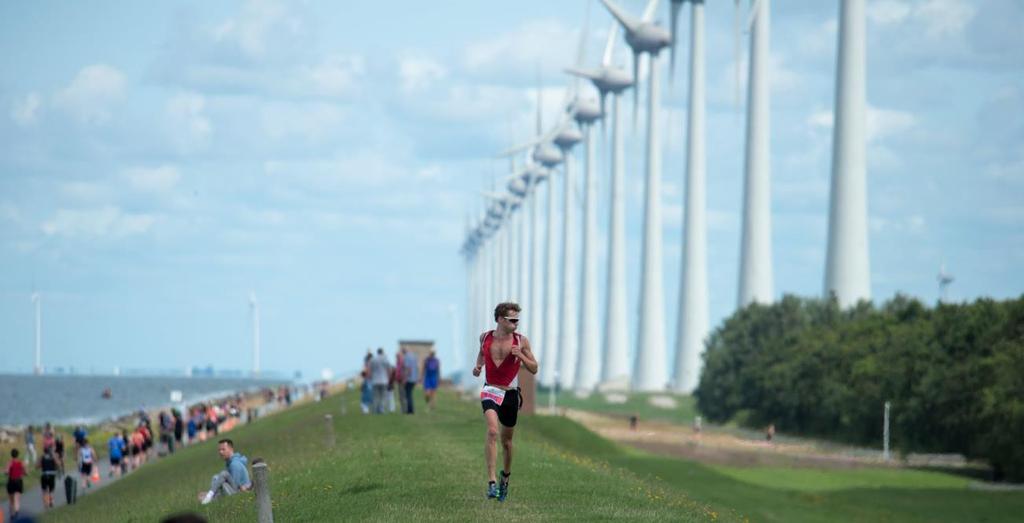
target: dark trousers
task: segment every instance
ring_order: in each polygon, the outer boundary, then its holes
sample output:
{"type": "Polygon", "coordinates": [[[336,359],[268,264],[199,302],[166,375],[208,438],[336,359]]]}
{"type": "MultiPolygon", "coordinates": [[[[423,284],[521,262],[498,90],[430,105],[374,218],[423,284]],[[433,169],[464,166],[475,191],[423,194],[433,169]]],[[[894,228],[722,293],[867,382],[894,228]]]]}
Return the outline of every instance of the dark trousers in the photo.
{"type": "Polygon", "coordinates": [[[404,391],[406,407],[407,408],[406,413],[410,414],[414,414],[413,399],[413,390],[416,384],[415,382],[406,381],[404,385],[404,391]]]}

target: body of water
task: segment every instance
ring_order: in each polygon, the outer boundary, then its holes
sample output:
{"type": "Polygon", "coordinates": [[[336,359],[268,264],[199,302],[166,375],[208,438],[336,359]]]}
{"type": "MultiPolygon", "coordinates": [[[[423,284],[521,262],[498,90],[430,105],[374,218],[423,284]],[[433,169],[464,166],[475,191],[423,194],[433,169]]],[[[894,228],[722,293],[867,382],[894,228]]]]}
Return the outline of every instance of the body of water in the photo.
{"type": "Polygon", "coordinates": [[[192,403],[237,392],[276,386],[286,382],[279,380],[262,380],[235,378],[192,377],[58,376],[0,375],[0,426],[40,425],[48,421],[57,424],[90,424],[132,413],[142,408],[148,409],[171,405],[171,392],[177,390],[182,392],[182,403],[192,403]],[[108,400],[102,397],[104,389],[110,389],[111,396],[108,400]]]}

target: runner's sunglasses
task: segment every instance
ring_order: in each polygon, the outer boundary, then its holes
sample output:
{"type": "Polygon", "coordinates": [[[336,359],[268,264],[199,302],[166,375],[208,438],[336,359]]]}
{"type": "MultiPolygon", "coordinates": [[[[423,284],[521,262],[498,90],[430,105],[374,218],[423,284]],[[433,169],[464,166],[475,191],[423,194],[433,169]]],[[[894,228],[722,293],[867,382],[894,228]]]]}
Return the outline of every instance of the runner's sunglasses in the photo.
{"type": "Polygon", "coordinates": [[[519,322],[519,318],[515,318],[505,317],[503,318],[505,319],[513,324],[517,324],[519,322]]]}

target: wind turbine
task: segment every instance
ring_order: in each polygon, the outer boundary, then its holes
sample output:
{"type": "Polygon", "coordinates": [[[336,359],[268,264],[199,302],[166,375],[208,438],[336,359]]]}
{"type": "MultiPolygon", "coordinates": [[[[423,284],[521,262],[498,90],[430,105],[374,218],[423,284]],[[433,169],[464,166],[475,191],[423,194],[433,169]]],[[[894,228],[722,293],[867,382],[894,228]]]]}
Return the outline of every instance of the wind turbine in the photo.
{"type": "MultiPolygon", "coordinates": [[[[707,242],[706,237],[706,185],[704,7],[704,0],[689,0],[691,7],[691,26],[687,144],[686,187],[684,214],[684,232],[679,297],[679,316],[677,324],[673,386],[676,391],[689,393],[696,387],[699,376],[700,356],[708,330],[707,242]]],[[[673,2],[673,15],[678,17],[678,7],[683,6],[681,0],[673,2]]]]}
{"type": "Polygon", "coordinates": [[[251,290],[249,298],[249,303],[253,321],[253,369],[252,373],[254,377],[258,377],[260,373],[260,323],[259,308],[255,293],[251,290]]]}
{"type": "Polygon", "coordinates": [[[737,307],[741,308],[753,302],[768,303],[773,302],[773,277],[771,235],[770,146],[770,0],[754,0],[749,16],[750,46],[745,160],[743,219],[741,238],[739,286],[737,307]]]}
{"type": "Polygon", "coordinates": [[[939,299],[940,303],[948,302],[948,296],[947,294],[949,285],[954,281],[954,276],[946,272],[945,264],[941,264],[937,278],[939,289],[939,299]]]}
{"type": "Polygon", "coordinates": [[[631,17],[608,0],[601,1],[625,30],[625,40],[633,50],[634,58],[633,66],[635,79],[640,55],[644,53],[650,54],[650,65],[646,154],[644,229],[641,274],[641,289],[638,339],[632,387],[636,390],[648,391],[663,390],[668,380],[666,361],[664,307],[661,252],[662,230],[660,205],[661,149],[658,119],[660,115],[659,82],[660,65],[658,55],[660,51],[671,44],[671,37],[668,31],[651,21],[658,0],[650,0],[641,20],[631,17]]]}
{"type": "Polygon", "coordinates": [[[826,298],[834,293],[840,306],[845,308],[871,298],[868,246],[866,177],[866,77],[865,0],[840,0],[839,41],[835,106],[828,242],[824,291],[826,298]]]}
{"type": "MultiPolygon", "coordinates": [[[[612,64],[615,40],[617,36],[618,22],[614,20],[609,32],[600,68],[585,68],[578,67],[567,69],[569,73],[590,80],[600,95],[602,111],[608,94],[612,94],[612,135],[607,288],[607,292],[600,381],[605,384],[614,383],[624,385],[629,382],[628,339],[628,327],[626,311],[625,216],[625,181],[624,148],[620,105],[622,92],[634,84],[628,72],[612,64]]],[[[607,150],[606,116],[602,121],[602,151],[607,150]]]]}
{"type": "Polygon", "coordinates": [[[34,374],[38,376],[43,374],[43,368],[41,362],[41,295],[37,292],[33,292],[30,299],[35,306],[35,355],[34,374]]]}

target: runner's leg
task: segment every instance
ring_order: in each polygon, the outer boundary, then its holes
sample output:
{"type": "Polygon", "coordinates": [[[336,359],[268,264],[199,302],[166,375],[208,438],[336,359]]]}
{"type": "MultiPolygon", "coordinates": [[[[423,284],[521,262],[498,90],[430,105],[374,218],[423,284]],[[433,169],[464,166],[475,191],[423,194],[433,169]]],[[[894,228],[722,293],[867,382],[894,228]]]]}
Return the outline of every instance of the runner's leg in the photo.
{"type": "Polygon", "coordinates": [[[501,426],[501,439],[503,450],[504,466],[503,470],[508,475],[511,471],[511,467],[513,452],[513,447],[512,440],[514,433],[514,427],[507,427],[501,426]]]}
{"type": "Polygon", "coordinates": [[[488,480],[492,482],[496,482],[496,459],[497,449],[496,445],[499,429],[498,417],[496,411],[490,409],[483,412],[487,422],[487,433],[485,443],[485,458],[488,476],[488,480]]]}

